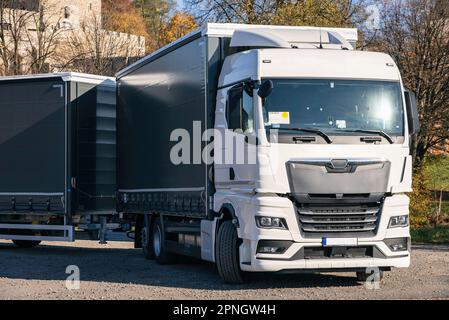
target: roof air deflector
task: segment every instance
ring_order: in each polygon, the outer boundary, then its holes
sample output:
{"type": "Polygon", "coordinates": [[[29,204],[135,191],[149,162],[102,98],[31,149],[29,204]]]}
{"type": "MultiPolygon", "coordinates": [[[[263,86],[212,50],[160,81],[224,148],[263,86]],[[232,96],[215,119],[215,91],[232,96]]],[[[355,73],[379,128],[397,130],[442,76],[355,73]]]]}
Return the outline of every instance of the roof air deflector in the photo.
{"type": "Polygon", "coordinates": [[[320,47],[328,48],[353,49],[353,45],[337,32],[323,28],[297,29],[276,29],[272,28],[268,29],[260,28],[253,28],[249,29],[238,29],[234,31],[230,45],[232,47],[245,47],[268,48],[295,48],[299,47],[304,48],[316,48],[320,47]]]}
{"type": "Polygon", "coordinates": [[[259,30],[236,30],[233,35],[230,45],[232,47],[256,47],[279,48],[291,48],[290,43],[277,35],[271,30],[257,29],[259,30]]]}

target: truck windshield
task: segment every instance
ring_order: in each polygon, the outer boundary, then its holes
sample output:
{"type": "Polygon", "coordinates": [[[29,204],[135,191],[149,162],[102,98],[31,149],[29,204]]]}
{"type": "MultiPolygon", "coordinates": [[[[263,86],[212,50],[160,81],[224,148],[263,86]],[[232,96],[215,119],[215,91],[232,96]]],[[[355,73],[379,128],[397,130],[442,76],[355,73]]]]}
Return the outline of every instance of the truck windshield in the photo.
{"type": "Polygon", "coordinates": [[[401,89],[399,82],[357,80],[316,80],[294,79],[282,80],[273,80],[274,87],[272,92],[263,102],[263,115],[266,129],[301,128],[318,129],[329,134],[355,134],[356,130],[380,130],[391,136],[402,136],[404,123],[401,89]]]}

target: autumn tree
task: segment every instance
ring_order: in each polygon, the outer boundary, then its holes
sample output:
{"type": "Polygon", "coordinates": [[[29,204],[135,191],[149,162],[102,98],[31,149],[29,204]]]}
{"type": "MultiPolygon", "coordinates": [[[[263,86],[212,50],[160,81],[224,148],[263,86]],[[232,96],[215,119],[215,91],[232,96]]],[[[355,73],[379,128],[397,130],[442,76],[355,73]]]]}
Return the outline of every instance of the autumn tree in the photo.
{"type": "Polygon", "coordinates": [[[359,25],[366,20],[365,5],[367,1],[359,1],[337,0],[332,1],[326,0],[306,0],[302,1],[281,1],[271,20],[271,23],[282,25],[302,25],[338,27],[350,27],[355,25],[359,25]]]}
{"type": "Polygon", "coordinates": [[[51,60],[57,60],[61,58],[60,54],[57,50],[64,30],[58,26],[62,18],[59,8],[49,1],[47,0],[41,0],[39,4],[38,13],[30,16],[29,27],[25,30],[26,38],[26,42],[25,46],[29,60],[29,73],[44,73],[50,71],[49,64],[51,60]]]}
{"type": "Polygon", "coordinates": [[[183,12],[177,12],[169,21],[167,24],[162,26],[160,39],[159,46],[162,46],[172,42],[197,28],[197,24],[193,16],[187,13],[183,12]]]}
{"type": "Polygon", "coordinates": [[[44,72],[48,72],[48,67],[51,60],[56,58],[57,54],[56,48],[61,31],[57,26],[60,13],[53,4],[45,0],[36,1],[4,0],[0,0],[0,73],[4,75],[13,75],[44,72]]]}
{"type": "Polygon", "coordinates": [[[261,0],[185,0],[185,2],[188,7],[197,17],[201,21],[228,22],[233,22],[254,24],[259,23],[269,23],[273,13],[277,10],[282,0],[275,0],[271,1],[261,0]]]}
{"type": "Polygon", "coordinates": [[[140,14],[131,1],[127,0],[102,0],[102,13],[103,29],[132,34],[146,37],[148,36],[144,19],[140,14]]]}
{"type": "Polygon", "coordinates": [[[19,9],[19,1],[0,0],[0,50],[2,73],[4,75],[15,75],[23,73],[24,54],[23,49],[23,44],[25,37],[25,33],[30,19],[33,12],[19,9]]]}
{"type": "MultiPolygon", "coordinates": [[[[103,25],[111,23],[93,13],[89,18],[83,21],[79,29],[72,30],[65,41],[65,47],[62,49],[67,53],[68,59],[65,64],[64,69],[81,72],[112,76],[120,69],[130,63],[129,59],[133,59],[144,55],[140,41],[141,37],[131,37],[131,35],[103,29],[103,25]]],[[[108,19],[114,19],[112,16],[108,19]]]]}
{"type": "Polygon", "coordinates": [[[173,9],[175,5],[175,0],[135,0],[132,2],[145,22],[147,34],[146,42],[146,46],[147,52],[151,52],[159,48],[161,43],[164,42],[161,40],[163,27],[169,19],[170,13],[173,9]]]}
{"type": "Polygon", "coordinates": [[[429,150],[448,141],[449,137],[449,8],[446,0],[431,1],[427,0],[409,0],[405,1],[397,0],[382,0],[379,4],[381,17],[378,38],[372,49],[382,51],[390,54],[396,62],[401,72],[405,86],[416,93],[421,123],[421,130],[414,144],[413,152],[416,166],[420,165],[429,150]]]}
{"type": "Polygon", "coordinates": [[[261,0],[185,0],[191,11],[195,13],[199,20],[206,21],[233,22],[255,24],[307,25],[336,26],[346,26],[353,25],[364,19],[364,11],[365,3],[369,0],[261,0]]]}

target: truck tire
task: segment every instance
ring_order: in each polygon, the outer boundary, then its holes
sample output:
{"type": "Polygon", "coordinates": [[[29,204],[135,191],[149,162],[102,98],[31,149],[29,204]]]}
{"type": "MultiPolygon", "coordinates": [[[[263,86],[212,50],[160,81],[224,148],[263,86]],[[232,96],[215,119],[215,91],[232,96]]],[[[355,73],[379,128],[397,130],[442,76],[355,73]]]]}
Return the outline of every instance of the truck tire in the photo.
{"type": "Polygon", "coordinates": [[[218,231],[216,249],[216,263],[219,275],[225,283],[234,284],[240,284],[244,282],[243,273],[240,268],[239,255],[239,241],[236,229],[232,221],[224,221],[221,225],[218,231]]]}
{"type": "Polygon", "coordinates": [[[151,220],[149,215],[144,215],[143,221],[144,219],[144,221],[143,225],[141,229],[141,241],[143,254],[145,259],[149,260],[153,260],[154,258],[154,254],[152,238],[151,229],[151,220]]]}
{"type": "Polygon", "coordinates": [[[17,246],[21,248],[32,248],[37,246],[42,242],[38,240],[12,240],[13,243],[17,246]]]}
{"type": "Polygon", "coordinates": [[[175,263],[176,257],[173,253],[167,252],[165,245],[165,235],[164,230],[162,226],[161,219],[160,217],[155,217],[152,226],[151,239],[153,250],[155,260],[156,259],[157,263],[163,265],[175,263]]]}
{"type": "MultiPolygon", "coordinates": [[[[360,271],[356,272],[357,281],[362,282],[366,282],[368,279],[373,273],[374,272],[369,273],[365,271],[360,271]]],[[[379,271],[378,279],[380,282],[383,278],[383,271],[379,271]]],[[[373,278],[376,279],[376,278],[377,277],[373,278]]]]}

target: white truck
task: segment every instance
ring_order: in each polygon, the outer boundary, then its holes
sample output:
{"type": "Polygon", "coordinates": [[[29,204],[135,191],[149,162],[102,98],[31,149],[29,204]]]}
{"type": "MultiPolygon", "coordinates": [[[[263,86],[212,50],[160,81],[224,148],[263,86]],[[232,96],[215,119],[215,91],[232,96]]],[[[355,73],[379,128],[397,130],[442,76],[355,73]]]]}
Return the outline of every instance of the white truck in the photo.
{"type": "Polygon", "coordinates": [[[411,141],[420,128],[414,95],[404,88],[398,68],[390,56],[376,52],[356,51],[357,29],[222,24],[209,24],[146,57],[117,74],[118,94],[117,104],[118,156],[118,209],[121,214],[137,214],[136,246],[143,247],[144,257],[170,264],[179,254],[195,256],[216,263],[221,279],[230,283],[242,282],[246,272],[356,272],[358,280],[364,280],[371,274],[410,266],[409,199],[406,193],[411,191],[412,173],[411,141]]]}

